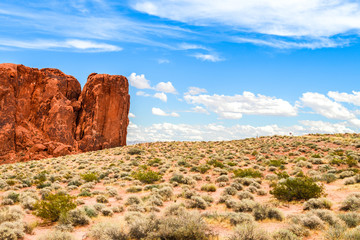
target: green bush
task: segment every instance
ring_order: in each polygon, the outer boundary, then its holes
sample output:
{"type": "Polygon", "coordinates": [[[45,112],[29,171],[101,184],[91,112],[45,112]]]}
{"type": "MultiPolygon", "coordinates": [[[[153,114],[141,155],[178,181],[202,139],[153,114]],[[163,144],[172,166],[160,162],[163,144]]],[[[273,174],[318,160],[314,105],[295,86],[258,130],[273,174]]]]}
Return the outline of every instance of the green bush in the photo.
{"type": "Polygon", "coordinates": [[[89,173],[81,174],[81,178],[85,181],[87,182],[98,181],[99,178],[97,173],[91,172],[93,173],[89,173]]]}
{"type": "Polygon", "coordinates": [[[216,190],[216,186],[213,184],[206,184],[201,187],[201,191],[211,192],[215,192],[216,190]]]}
{"type": "Polygon", "coordinates": [[[273,195],[280,200],[292,201],[293,200],[307,200],[311,198],[318,198],[322,195],[324,191],[324,187],[322,185],[318,185],[312,178],[306,177],[301,178],[288,178],[283,181],[278,182],[270,192],[273,195]]]}
{"type": "Polygon", "coordinates": [[[131,155],[140,155],[143,151],[141,149],[134,147],[135,148],[131,148],[128,150],[128,154],[131,155]]]}
{"type": "Polygon", "coordinates": [[[158,173],[151,170],[138,170],[137,172],[133,172],[132,175],[133,178],[138,180],[144,183],[150,184],[155,182],[161,179],[161,175],[158,173]]]}
{"type": "Polygon", "coordinates": [[[256,170],[249,168],[245,169],[238,169],[234,171],[234,173],[235,177],[244,178],[244,177],[259,178],[263,177],[263,174],[260,172],[256,170]]]}
{"type": "Polygon", "coordinates": [[[76,205],[74,200],[75,198],[69,195],[68,195],[61,193],[51,194],[50,192],[50,194],[46,196],[44,200],[39,201],[34,205],[35,213],[38,216],[44,219],[49,221],[54,222],[58,220],[61,214],[65,214],[69,211],[76,208],[76,205]]]}

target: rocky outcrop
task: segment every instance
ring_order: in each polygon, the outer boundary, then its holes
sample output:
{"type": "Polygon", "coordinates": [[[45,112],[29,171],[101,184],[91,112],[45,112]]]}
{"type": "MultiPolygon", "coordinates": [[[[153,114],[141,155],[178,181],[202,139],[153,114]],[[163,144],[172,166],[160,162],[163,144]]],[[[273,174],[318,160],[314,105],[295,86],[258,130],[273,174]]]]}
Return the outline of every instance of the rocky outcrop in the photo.
{"type": "Polygon", "coordinates": [[[92,73],[89,77],[82,92],[80,83],[73,77],[65,74],[57,69],[36,69],[14,64],[0,64],[0,163],[4,163],[51,157],[118,146],[126,145],[126,138],[130,97],[128,93],[128,80],[123,76],[92,73]]]}

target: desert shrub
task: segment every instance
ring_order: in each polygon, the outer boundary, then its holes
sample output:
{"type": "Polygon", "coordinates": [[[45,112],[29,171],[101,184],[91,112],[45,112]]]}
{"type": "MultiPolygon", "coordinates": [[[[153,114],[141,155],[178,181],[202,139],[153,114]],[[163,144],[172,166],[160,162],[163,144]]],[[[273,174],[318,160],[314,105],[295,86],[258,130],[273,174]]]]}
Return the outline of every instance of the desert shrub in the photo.
{"type": "Polygon", "coordinates": [[[249,168],[245,169],[238,169],[234,171],[235,178],[236,177],[241,178],[245,177],[256,178],[260,178],[264,175],[262,173],[256,170],[249,168]]]}
{"type": "Polygon", "coordinates": [[[24,214],[23,210],[19,207],[18,206],[15,206],[11,207],[4,207],[0,208],[0,224],[4,222],[13,222],[22,219],[22,218],[24,214]]]}
{"type": "Polygon", "coordinates": [[[215,192],[216,190],[216,186],[213,184],[206,184],[201,187],[201,191],[211,192],[215,192]]]}
{"type": "Polygon", "coordinates": [[[130,205],[139,204],[141,203],[141,199],[137,196],[129,196],[126,201],[125,204],[126,205],[130,205]]]}
{"type": "Polygon", "coordinates": [[[359,225],[360,225],[360,214],[355,212],[349,212],[347,213],[339,214],[339,218],[344,221],[346,225],[350,228],[353,228],[359,225]]]}
{"type": "MultiPolygon", "coordinates": [[[[255,201],[247,199],[245,199],[238,202],[234,202],[236,203],[231,207],[235,212],[252,212],[254,208],[254,207],[258,205],[255,201]]],[[[228,201],[228,199],[226,202],[227,205],[228,201]]]]}
{"type": "Polygon", "coordinates": [[[153,239],[186,240],[190,239],[195,240],[206,240],[210,238],[214,234],[203,219],[200,214],[193,212],[183,212],[177,215],[171,215],[161,218],[158,229],[158,231],[153,234],[153,239]]]}
{"type": "Polygon", "coordinates": [[[322,220],[333,226],[339,224],[340,222],[336,215],[331,211],[326,209],[318,209],[316,210],[312,210],[311,213],[317,216],[322,220]]]}
{"type": "Polygon", "coordinates": [[[125,232],[124,227],[118,224],[109,222],[100,222],[91,227],[89,234],[90,237],[95,240],[126,240],[130,239],[127,233],[125,232]]]}
{"type": "MultiPolygon", "coordinates": [[[[12,200],[13,203],[15,203],[19,202],[19,196],[20,194],[14,191],[10,191],[10,192],[5,193],[5,195],[4,199],[8,199],[12,200]]],[[[9,205],[11,205],[10,203],[9,205]]]]}
{"type": "Polygon", "coordinates": [[[173,197],[173,189],[170,187],[163,187],[156,192],[161,196],[162,196],[163,200],[166,200],[171,199],[172,195],[173,197]]]}
{"type": "Polygon", "coordinates": [[[128,188],[127,187],[126,192],[133,193],[140,192],[144,189],[140,186],[132,186],[128,188]]]}
{"type": "Polygon", "coordinates": [[[88,225],[90,222],[90,220],[86,213],[84,209],[72,209],[74,210],[70,210],[67,214],[67,216],[69,220],[73,226],[81,226],[88,225]]]}
{"type": "Polygon", "coordinates": [[[262,230],[258,228],[253,224],[249,223],[245,223],[247,224],[238,225],[235,229],[233,235],[232,235],[227,239],[230,240],[270,240],[267,233],[262,230]]]}
{"type": "Polygon", "coordinates": [[[243,190],[243,186],[239,183],[235,182],[234,182],[229,185],[239,191],[243,190]]]}
{"type": "Polygon", "coordinates": [[[36,215],[44,219],[49,221],[54,222],[58,220],[61,214],[65,214],[69,211],[77,207],[73,197],[69,195],[56,193],[57,194],[50,194],[43,200],[37,202],[34,207],[36,215]]]}
{"type": "Polygon", "coordinates": [[[130,155],[139,155],[144,151],[138,148],[134,147],[135,148],[130,148],[127,153],[130,155]]]}
{"type": "Polygon", "coordinates": [[[242,191],[238,193],[237,196],[240,200],[247,199],[253,200],[254,198],[253,194],[249,193],[251,192],[246,191],[242,191]]]}
{"type": "Polygon", "coordinates": [[[71,234],[67,232],[61,231],[55,230],[57,231],[50,231],[44,235],[39,238],[39,240],[73,240],[75,239],[71,234]]]}
{"type": "Polygon", "coordinates": [[[324,198],[311,198],[303,204],[303,210],[320,209],[331,209],[332,203],[328,200],[324,198]]]}
{"type": "Polygon", "coordinates": [[[197,170],[201,173],[203,174],[207,172],[210,168],[210,166],[206,164],[205,165],[201,165],[197,167],[197,170]]]}
{"type": "Polygon", "coordinates": [[[80,175],[82,179],[86,182],[98,181],[99,179],[98,174],[93,172],[89,173],[85,173],[80,175]]]}
{"type": "Polygon", "coordinates": [[[296,236],[301,237],[306,237],[310,235],[310,231],[302,225],[300,224],[294,224],[294,223],[290,225],[287,229],[296,235],[296,236]]]}
{"type": "Polygon", "coordinates": [[[325,173],[327,174],[323,174],[321,177],[321,181],[325,181],[326,183],[330,183],[336,181],[337,179],[336,175],[332,173],[325,173]]]}
{"type": "Polygon", "coordinates": [[[339,176],[341,179],[353,176],[354,175],[356,174],[352,171],[344,171],[340,173],[339,176]]]}
{"type": "Polygon", "coordinates": [[[161,179],[161,175],[158,173],[151,170],[138,170],[137,172],[133,172],[131,176],[135,179],[136,179],[144,183],[150,184],[155,182],[161,179]]]}
{"type": "Polygon", "coordinates": [[[297,237],[294,233],[287,229],[282,229],[278,231],[273,234],[272,237],[273,240],[299,240],[298,235],[297,237]]]}
{"type": "Polygon", "coordinates": [[[202,198],[198,196],[192,196],[190,200],[187,201],[187,207],[189,208],[193,208],[206,209],[207,205],[207,202],[202,198]]]}
{"type": "Polygon", "coordinates": [[[4,222],[0,224],[0,239],[9,240],[14,240],[23,239],[24,235],[25,235],[24,230],[25,230],[23,224],[20,222],[4,222]]]}
{"type": "Polygon", "coordinates": [[[360,239],[360,227],[356,227],[355,229],[351,229],[350,231],[346,232],[344,236],[344,240],[355,240],[360,239]]]}
{"type": "Polygon", "coordinates": [[[295,224],[300,224],[305,227],[312,230],[315,229],[322,229],[324,226],[324,224],[322,220],[317,215],[313,214],[304,214],[306,215],[302,215],[292,216],[291,219],[295,224]]]}
{"type": "Polygon", "coordinates": [[[355,211],[359,209],[360,207],[360,194],[350,194],[341,204],[341,205],[340,209],[346,211],[355,211]]]}
{"type": "Polygon", "coordinates": [[[212,165],[212,166],[220,168],[224,168],[225,166],[223,163],[218,160],[213,159],[208,161],[207,162],[208,165],[212,165]]]}
{"type": "Polygon", "coordinates": [[[145,239],[154,232],[156,232],[159,228],[160,221],[155,215],[151,215],[149,216],[142,216],[136,217],[130,222],[129,223],[129,236],[134,239],[145,239]]]}
{"type": "Polygon", "coordinates": [[[255,206],[252,213],[256,221],[260,220],[269,219],[274,219],[280,221],[284,220],[283,219],[283,216],[281,212],[278,209],[269,207],[268,205],[261,205],[259,204],[255,206]]]}
{"type": "Polygon", "coordinates": [[[232,196],[236,194],[237,190],[235,188],[231,187],[227,187],[223,190],[222,195],[232,195],[232,196]]]}
{"type": "Polygon", "coordinates": [[[214,181],[219,182],[229,182],[229,177],[225,175],[221,175],[223,176],[220,176],[214,181]]]}
{"type": "Polygon", "coordinates": [[[230,223],[231,224],[235,226],[239,224],[249,223],[253,223],[254,222],[254,218],[251,214],[245,213],[230,213],[232,214],[228,214],[227,218],[229,219],[230,223]]]}
{"type": "Polygon", "coordinates": [[[328,228],[325,234],[325,239],[328,240],[336,240],[343,239],[346,228],[344,226],[340,225],[335,225],[337,226],[332,226],[328,228]]]}
{"type": "Polygon", "coordinates": [[[291,201],[292,200],[307,200],[311,198],[318,198],[323,194],[324,188],[323,186],[319,186],[312,178],[305,177],[303,178],[288,178],[276,184],[270,192],[272,194],[278,199],[281,200],[291,201]]]}
{"type": "Polygon", "coordinates": [[[105,216],[112,216],[114,212],[112,211],[113,210],[107,207],[106,207],[102,209],[101,208],[101,213],[105,216]]]}
{"type": "Polygon", "coordinates": [[[94,217],[98,216],[98,212],[94,207],[88,206],[84,206],[83,208],[87,216],[91,218],[94,217]]]}
{"type": "Polygon", "coordinates": [[[38,200],[36,193],[32,192],[21,192],[19,198],[20,202],[23,207],[23,208],[31,210],[35,209],[34,208],[34,206],[38,200]]]}
{"type": "Polygon", "coordinates": [[[108,200],[106,196],[102,195],[98,195],[97,197],[96,195],[96,202],[101,203],[108,203],[108,200]]]}

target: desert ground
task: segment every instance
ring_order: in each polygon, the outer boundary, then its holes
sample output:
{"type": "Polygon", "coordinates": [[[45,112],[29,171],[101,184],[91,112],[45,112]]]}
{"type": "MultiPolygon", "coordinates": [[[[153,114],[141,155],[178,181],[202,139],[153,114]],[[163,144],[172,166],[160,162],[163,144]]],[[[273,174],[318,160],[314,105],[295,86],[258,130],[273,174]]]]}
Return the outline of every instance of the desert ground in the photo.
{"type": "Polygon", "coordinates": [[[95,240],[150,239],[179,240],[185,239],[273,240],[318,239],[356,240],[360,238],[360,134],[346,134],[324,135],[317,134],[302,136],[282,136],[262,137],[231,141],[193,142],[166,142],[146,143],[55,158],[0,165],[0,239],[50,240],[77,239],[95,240]]]}

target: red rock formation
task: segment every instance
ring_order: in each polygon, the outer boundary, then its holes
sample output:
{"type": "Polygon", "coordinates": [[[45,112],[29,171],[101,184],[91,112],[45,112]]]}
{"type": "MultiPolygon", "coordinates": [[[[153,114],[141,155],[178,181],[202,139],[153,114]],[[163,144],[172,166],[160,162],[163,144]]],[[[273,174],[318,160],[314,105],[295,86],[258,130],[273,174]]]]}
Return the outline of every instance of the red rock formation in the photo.
{"type": "Polygon", "coordinates": [[[38,159],[85,151],[97,150],[109,147],[121,146],[126,144],[126,134],[128,122],[129,103],[128,84],[127,79],[122,76],[98,74],[91,74],[82,92],[80,84],[74,77],[67,75],[56,69],[36,69],[14,64],[0,64],[0,163],[38,159]]]}

